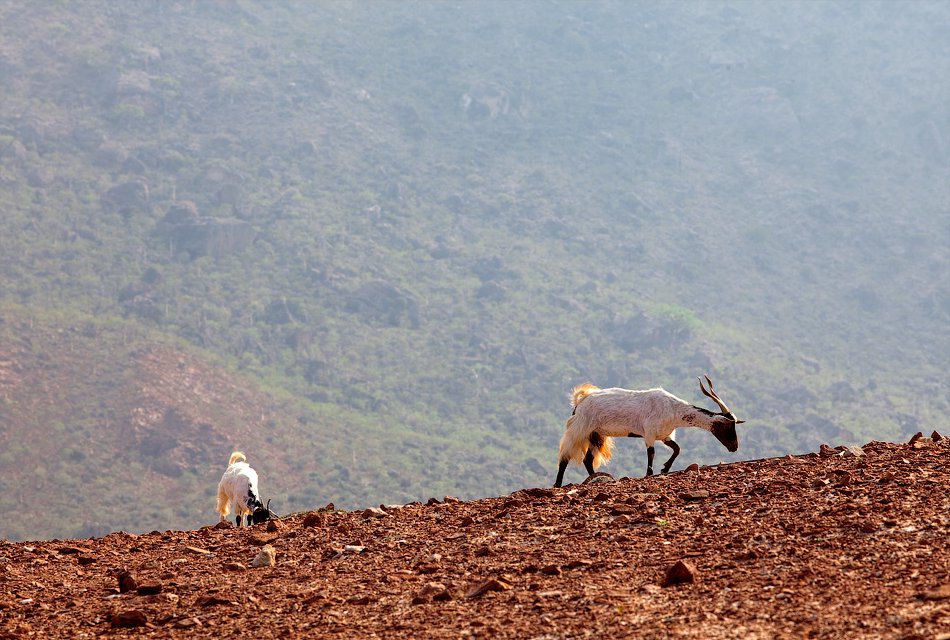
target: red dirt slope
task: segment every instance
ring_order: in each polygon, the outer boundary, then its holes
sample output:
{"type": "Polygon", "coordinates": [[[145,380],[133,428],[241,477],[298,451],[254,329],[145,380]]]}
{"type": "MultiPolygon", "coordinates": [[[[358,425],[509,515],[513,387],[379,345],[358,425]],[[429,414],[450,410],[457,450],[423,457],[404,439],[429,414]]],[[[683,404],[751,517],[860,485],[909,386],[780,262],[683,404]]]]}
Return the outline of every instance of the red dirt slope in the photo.
{"type": "Polygon", "coordinates": [[[906,444],[870,443],[861,449],[823,448],[821,453],[709,467],[646,479],[624,479],[558,489],[529,489],[504,497],[465,502],[452,499],[356,512],[303,513],[240,531],[226,526],[134,536],[122,532],[88,540],[0,543],[0,637],[146,637],[544,638],[614,637],[669,638],[950,638],[950,440],[934,435],[906,444]],[[252,567],[253,560],[266,545],[276,553],[275,566],[252,567]],[[668,585],[668,570],[680,561],[679,571],[668,585]]]}

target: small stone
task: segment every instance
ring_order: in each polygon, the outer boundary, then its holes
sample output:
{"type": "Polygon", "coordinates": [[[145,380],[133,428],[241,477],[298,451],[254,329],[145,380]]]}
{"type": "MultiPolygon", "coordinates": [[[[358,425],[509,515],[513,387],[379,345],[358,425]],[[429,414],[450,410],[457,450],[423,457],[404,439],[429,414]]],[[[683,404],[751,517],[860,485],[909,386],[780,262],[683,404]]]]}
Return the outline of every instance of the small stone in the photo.
{"type": "Polygon", "coordinates": [[[461,501],[458,497],[452,496],[445,496],[443,502],[446,504],[456,504],[461,502],[461,501]]]}
{"type": "Polygon", "coordinates": [[[278,519],[272,519],[267,521],[266,527],[266,531],[271,532],[279,532],[283,528],[283,524],[278,519]]]}
{"type": "Polygon", "coordinates": [[[933,601],[950,599],[950,583],[942,585],[936,589],[921,593],[919,597],[924,600],[928,600],[933,601]]]}
{"type": "Polygon", "coordinates": [[[426,501],[427,506],[432,506],[440,504],[440,502],[437,498],[431,497],[430,497],[427,502],[426,501]]]}
{"type": "Polygon", "coordinates": [[[945,438],[935,430],[934,430],[931,435],[931,440],[934,442],[939,442],[945,438]]]}
{"type": "Polygon", "coordinates": [[[826,444],[821,444],[819,450],[819,455],[824,457],[837,455],[837,451],[828,445],[826,444]]]}
{"type": "Polygon", "coordinates": [[[486,593],[494,591],[503,591],[511,589],[511,585],[503,580],[493,578],[483,581],[466,594],[466,598],[475,598],[480,597],[486,593]]]}
{"type": "Polygon", "coordinates": [[[430,600],[435,601],[448,601],[454,599],[448,589],[444,584],[437,582],[430,582],[425,585],[413,597],[411,602],[415,605],[428,603],[430,600]]]}
{"type": "Polygon", "coordinates": [[[366,605],[373,601],[370,596],[364,595],[359,596],[352,596],[347,598],[346,603],[356,605],[366,605]]]}
{"type": "Polygon", "coordinates": [[[185,551],[192,554],[205,556],[210,557],[215,554],[209,550],[201,548],[190,546],[185,546],[185,551]]]}
{"type": "Polygon", "coordinates": [[[551,497],[554,493],[552,489],[546,488],[529,488],[524,490],[523,489],[523,493],[533,498],[538,498],[551,497]]]}
{"type": "Polygon", "coordinates": [[[437,593],[445,590],[446,588],[444,584],[439,582],[429,582],[424,585],[416,595],[424,597],[429,597],[437,593]]]}
{"type": "Polygon", "coordinates": [[[271,545],[267,544],[262,547],[260,551],[251,563],[251,567],[256,568],[275,566],[276,562],[276,553],[274,549],[271,545]]]}
{"type": "Polygon", "coordinates": [[[923,438],[923,433],[921,432],[916,432],[911,438],[908,442],[908,444],[913,444],[915,443],[922,438],[923,438]]]}
{"type": "Polygon", "coordinates": [[[437,593],[432,596],[432,600],[436,602],[444,602],[453,600],[453,597],[449,589],[445,589],[437,593]]]}
{"type": "Polygon", "coordinates": [[[848,446],[843,449],[840,454],[843,457],[853,457],[857,458],[865,455],[863,449],[860,447],[852,446],[848,446]]]}
{"type": "Polygon", "coordinates": [[[80,555],[76,558],[79,565],[84,566],[92,564],[97,562],[97,558],[89,555],[80,555]]]}
{"type": "Polygon", "coordinates": [[[473,525],[475,521],[471,516],[465,516],[459,520],[458,525],[462,527],[467,527],[473,525]]]}
{"type": "Polygon", "coordinates": [[[670,586],[680,584],[691,583],[695,582],[696,574],[696,568],[686,561],[679,560],[667,570],[663,586],[670,586]]]}
{"type": "Polygon", "coordinates": [[[700,468],[698,464],[697,463],[693,463],[686,467],[685,471],[688,472],[698,472],[700,468]]]}
{"type": "Polygon", "coordinates": [[[382,509],[378,507],[371,507],[364,510],[361,515],[364,519],[375,518],[383,518],[392,517],[387,512],[382,509]]]}
{"type": "Polygon", "coordinates": [[[162,593],[145,596],[141,599],[145,602],[151,604],[173,604],[179,602],[179,596],[171,593],[164,592],[162,593]]]}
{"type": "Polygon", "coordinates": [[[137,594],[141,596],[151,595],[155,595],[161,593],[163,589],[163,585],[160,583],[146,583],[138,586],[136,590],[137,594]]]}
{"type": "Polygon", "coordinates": [[[136,590],[138,587],[137,582],[130,572],[126,571],[121,571],[118,576],[119,590],[120,593],[125,593],[136,590]]]}
{"type": "Polygon", "coordinates": [[[545,566],[540,569],[540,573],[547,575],[557,576],[562,574],[560,567],[554,564],[550,564],[545,566]]]}
{"type": "Polygon", "coordinates": [[[873,520],[864,520],[860,526],[860,530],[865,533],[872,533],[876,531],[880,528],[881,524],[880,522],[873,520]]]}
{"type": "Polygon", "coordinates": [[[710,494],[707,490],[703,489],[696,490],[692,490],[684,493],[679,496],[686,501],[695,501],[702,500],[708,498],[710,494]]]}
{"type": "Polygon", "coordinates": [[[218,596],[210,595],[199,597],[196,601],[196,605],[200,607],[206,607],[229,604],[232,604],[232,601],[218,596]]]}
{"type": "Polygon", "coordinates": [[[132,611],[121,612],[113,616],[111,620],[111,626],[115,628],[128,628],[141,627],[146,625],[148,621],[146,614],[140,610],[130,610],[132,611]]]}
{"type": "Polygon", "coordinates": [[[362,545],[345,545],[342,550],[343,553],[348,554],[359,554],[365,552],[367,549],[367,547],[362,545]]]}
{"type": "Polygon", "coordinates": [[[229,529],[233,528],[233,525],[228,521],[220,521],[215,524],[212,528],[216,530],[220,530],[229,529]]]}
{"type": "Polygon", "coordinates": [[[587,477],[581,484],[586,485],[609,483],[614,481],[614,477],[606,472],[598,472],[594,474],[587,477]]]}
{"type": "Polygon", "coordinates": [[[487,546],[483,546],[476,549],[473,553],[474,557],[485,557],[491,555],[491,549],[487,546]]]}
{"type": "Polygon", "coordinates": [[[231,562],[224,564],[223,568],[228,571],[234,571],[238,572],[247,570],[246,566],[240,563],[236,562],[231,562]]]}
{"type": "Polygon", "coordinates": [[[199,627],[203,625],[198,618],[190,617],[192,618],[183,618],[175,621],[174,626],[177,628],[188,628],[199,627]]]}
{"type": "MultiPolygon", "coordinates": [[[[91,554],[92,550],[80,547],[75,547],[67,546],[67,547],[58,548],[58,552],[63,555],[74,555],[91,554]]],[[[25,550],[29,551],[33,551],[33,547],[25,547],[25,550]]]]}
{"type": "Polygon", "coordinates": [[[303,525],[304,527],[313,528],[320,527],[325,524],[325,517],[321,514],[315,512],[311,512],[304,518],[303,525]]]}
{"type": "Polygon", "coordinates": [[[835,486],[846,486],[851,484],[853,478],[850,472],[846,471],[837,471],[835,474],[835,486]]]}

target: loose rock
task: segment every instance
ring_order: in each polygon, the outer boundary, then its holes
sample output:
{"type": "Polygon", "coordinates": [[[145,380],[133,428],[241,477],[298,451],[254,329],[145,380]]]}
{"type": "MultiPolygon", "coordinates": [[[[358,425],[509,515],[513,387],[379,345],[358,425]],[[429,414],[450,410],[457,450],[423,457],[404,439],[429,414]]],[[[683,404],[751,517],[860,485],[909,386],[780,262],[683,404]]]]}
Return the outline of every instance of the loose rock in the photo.
{"type": "Polygon", "coordinates": [[[325,523],[325,517],[321,514],[315,512],[311,512],[304,518],[303,525],[304,527],[313,528],[323,526],[325,523]]]}
{"type": "Polygon", "coordinates": [[[709,491],[702,489],[694,490],[683,493],[680,497],[686,501],[696,501],[705,499],[709,497],[709,491]]]}
{"type": "Polygon", "coordinates": [[[466,594],[466,598],[475,598],[480,597],[486,593],[494,591],[503,591],[511,589],[511,585],[503,580],[497,579],[490,579],[482,582],[475,587],[466,594]]]}
{"type": "Polygon", "coordinates": [[[696,569],[692,564],[682,560],[678,561],[667,570],[663,585],[668,586],[695,582],[696,576],[696,569]]]}
{"type": "Polygon", "coordinates": [[[111,620],[111,626],[115,628],[132,628],[145,626],[148,621],[146,614],[140,610],[130,610],[132,611],[121,612],[113,616],[111,620]]]}
{"type": "Polygon", "coordinates": [[[274,549],[271,545],[267,544],[262,547],[260,551],[251,563],[251,567],[256,568],[274,566],[276,563],[276,553],[274,549]]]}
{"type": "Polygon", "coordinates": [[[155,595],[161,593],[163,589],[163,585],[160,583],[150,583],[144,584],[138,586],[136,591],[138,595],[142,596],[149,595],[155,595]]]}
{"type": "Polygon", "coordinates": [[[130,572],[126,571],[121,571],[118,576],[119,590],[120,593],[125,593],[136,590],[138,587],[137,582],[130,572]]]}

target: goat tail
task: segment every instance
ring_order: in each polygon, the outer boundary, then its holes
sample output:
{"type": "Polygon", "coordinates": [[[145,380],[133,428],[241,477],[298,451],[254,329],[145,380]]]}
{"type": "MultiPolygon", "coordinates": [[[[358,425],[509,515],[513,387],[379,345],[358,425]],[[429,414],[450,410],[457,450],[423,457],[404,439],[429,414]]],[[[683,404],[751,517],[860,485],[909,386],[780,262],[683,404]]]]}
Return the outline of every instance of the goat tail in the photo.
{"type": "Polygon", "coordinates": [[[586,397],[592,393],[600,390],[600,388],[589,383],[585,383],[574,388],[571,393],[571,404],[573,408],[576,408],[586,397]]]}
{"type": "Polygon", "coordinates": [[[604,436],[600,438],[599,446],[594,447],[594,456],[593,465],[595,469],[602,465],[606,465],[611,459],[614,445],[614,438],[609,436],[604,436]]]}
{"type": "Polygon", "coordinates": [[[228,464],[229,466],[237,462],[246,462],[246,455],[239,451],[234,451],[230,456],[228,464]]]}
{"type": "Polygon", "coordinates": [[[613,438],[601,435],[593,431],[589,422],[584,416],[575,413],[567,421],[564,434],[560,442],[559,453],[559,461],[570,461],[581,463],[589,447],[593,450],[594,456],[593,463],[594,469],[606,463],[611,459],[613,447],[613,438]]]}

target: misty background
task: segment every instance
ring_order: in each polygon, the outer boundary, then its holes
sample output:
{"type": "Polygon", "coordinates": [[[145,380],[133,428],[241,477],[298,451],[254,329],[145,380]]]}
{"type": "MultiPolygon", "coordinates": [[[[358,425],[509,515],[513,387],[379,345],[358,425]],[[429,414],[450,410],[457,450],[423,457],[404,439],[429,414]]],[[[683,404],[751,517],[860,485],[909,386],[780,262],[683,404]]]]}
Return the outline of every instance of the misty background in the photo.
{"type": "MultiPolygon", "coordinates": [[[[731,454],[701,430],[681,430],[678,466],[781,455],[947,430],[950,294],[950,5],[940,2],[426,2],[65,1],[0,4],[0,511],[18,514],[0,525],[5,538],[68,537],[195,527],[214,522],[214,490],[232,449],[243,449],[279,513],[458,496],[467,499],[553,483],[570,388],[580,383],[666,390],[705,407],[695,377],[709,372],[722,399],[742,418],[739,453],[731,454]]],[[[646,462],[641,441],[620,441],[609,473],[642,476],[646,462]]],[[[572,466],[566,481],[580,481],[586,474],[572,466]]]]}

